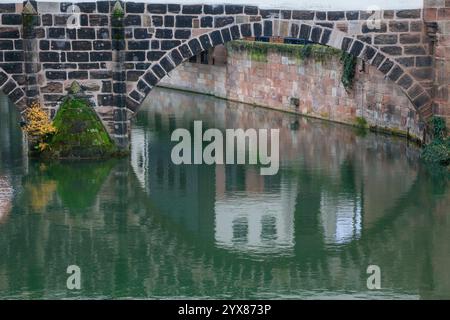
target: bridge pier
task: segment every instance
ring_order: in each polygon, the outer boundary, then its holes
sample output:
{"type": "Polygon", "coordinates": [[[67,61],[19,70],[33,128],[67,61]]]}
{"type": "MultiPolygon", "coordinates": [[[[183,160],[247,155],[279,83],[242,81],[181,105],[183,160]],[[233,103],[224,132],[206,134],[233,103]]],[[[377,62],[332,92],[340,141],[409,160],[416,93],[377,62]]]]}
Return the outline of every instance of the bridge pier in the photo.
{"type": "Polygon", "coordinates": [[[450,1],[444,1],[424,0],[424,19],[426,23],[428,35],[432,39],[434,50],[433,49],[434,58],[433,93],[432,91],[433,101],[433,113],[446,119],[447,124],[450,128],[450,1]]]}

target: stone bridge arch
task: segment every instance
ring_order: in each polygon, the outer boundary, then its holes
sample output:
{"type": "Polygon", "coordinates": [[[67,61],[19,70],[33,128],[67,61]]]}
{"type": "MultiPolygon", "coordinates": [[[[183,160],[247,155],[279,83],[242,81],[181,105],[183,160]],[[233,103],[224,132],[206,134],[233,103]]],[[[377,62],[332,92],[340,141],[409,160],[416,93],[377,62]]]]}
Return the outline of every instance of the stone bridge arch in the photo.
{"type": "Polygon", "coordinates": [[[0,90],[3,94],[7,96],[12,103],[17,106],[21,113],[26,107],[26,102],[24,98],[25,96],[25,91],[13,77],[7,73],[6,73],[4,69],[0,67],[0,90]]]}
{"type": "MultiPolygon", "coordinates": [[[[308,24],[300,21],[292,23],[289,34],[282,36],[278,32],[278,37],[304,39],[314,43],[329,46],[346,52],[355,57],[359,58],[375,67],[400,88],[412,103],[422,120],[426,120],[431,114],[431,97],[422,84],[413,77],[406,68],[396,61],[395,57],[385,54],[375,46],[350,36],[342,31],[315,24],[308,24]]],[[[233,24],[224,28],[209,31],[199,36],[191,38],[184,43],[166,52],[158,62],[151,66],[137,82],[136,88],[128,94],[128,106],[134,113],[138,109],[141,103],[158,83],[179,65],[202,52],[228,42],[247,38],[264,36],[264,24],[257,22],[249,23],[233,24]]],[[[270,30],[269,35],[277,34],[270,30]]]]}

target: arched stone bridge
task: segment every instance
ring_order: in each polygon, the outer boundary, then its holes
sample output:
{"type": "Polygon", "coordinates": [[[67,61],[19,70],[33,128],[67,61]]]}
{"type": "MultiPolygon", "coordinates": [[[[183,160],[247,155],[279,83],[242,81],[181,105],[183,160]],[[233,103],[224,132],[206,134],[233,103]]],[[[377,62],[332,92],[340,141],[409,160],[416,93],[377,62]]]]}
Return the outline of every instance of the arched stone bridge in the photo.
{"type": "Polygon", "coordinates": [[[50,110],[52,117],[71,83],[76,80],[83,86],[96,107],[96,111],[119,146],[126,148],[129,144],[129,121],[144,99],[158,82],[185,60],[205,50],[233,40],[254,37],[298,38],[344,50],[376,67],[401,89],[410,100],[424,121],[435,113],[449,116],[447,71],[450,67],[450,40],[442,21],[450,20],[450,5],[448,1],[425,1],[423,8],[373,11],[327,11],[279,9],[264,9],[248,5],[159,4],[144,2],[103,1],[78,3],[29,1],[22,3],[0,4],[0,88],[22,111],[33,100],[37,99],[50,110]]]}

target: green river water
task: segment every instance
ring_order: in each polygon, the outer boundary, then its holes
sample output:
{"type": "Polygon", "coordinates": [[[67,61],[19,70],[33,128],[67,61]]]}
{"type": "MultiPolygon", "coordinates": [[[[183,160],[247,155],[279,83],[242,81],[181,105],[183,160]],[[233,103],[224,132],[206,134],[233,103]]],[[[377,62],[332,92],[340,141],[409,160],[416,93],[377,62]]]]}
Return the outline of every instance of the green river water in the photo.
{"type": "Polygon", "coordinates": [[[419,162],[419,149],[402,139],[356,131],[352,128],[192,94],[159,89],[152,93],[133,123],[131,157],[126,159],[80,163],[44,163],[28,160],[24,154],[17,113],[4,96],[0,97],[0,298],[20,299],[87,298],[195,298],[292,299],[391,298],[414,299],[450,298],[450,191],[445,174],[428,170],[419,162]],[[194,120],[202,120],[205,126],[212,128],[280,128],[280,170],[277,176],[261,176],[257,167],[249,165],[207,165],[174,166],[171,161],[171,132],[177,128],[192,128],[194,120]],[[70,264],[81,267],[81,291],[71,291],[66,288],[67,268],[70,264]],[[380,266],[382,289],[371,291],[366,287],[368,265],[380,266]]]}

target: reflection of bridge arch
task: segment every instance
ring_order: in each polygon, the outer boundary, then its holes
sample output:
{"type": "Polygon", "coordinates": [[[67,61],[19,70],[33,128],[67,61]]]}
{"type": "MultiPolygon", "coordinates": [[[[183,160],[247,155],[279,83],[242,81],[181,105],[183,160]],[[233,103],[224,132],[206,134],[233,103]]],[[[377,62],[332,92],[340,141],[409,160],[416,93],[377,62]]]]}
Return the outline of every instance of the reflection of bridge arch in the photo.
{"type": "MultiPolygon", "coordinates": [[[[400,198],[417,179],[414,165],[409,170],[404,167],[406,153],[402,143],[392,144],[387,137],[357,138],[351,130],[340,132],[339,127],[303,119],[295,130],[291,130],[289,124],[298,117],[282,114],[268,118],[264,111],[244,107],[212,98],[202,98],[165,90],[153,91],[152,104],[138,116],[138,122],[147,121],[150,127],[160,127],[159,136],[170,136],[171,128],[184,126],[199,115],[203,115],[218,128],[252,127],[257,128],[262,124],[280,128],[282,162],[297,161],[309,172],[308,167],[319,166],[325,175],[308,178],[322,185],[325,190],[314,189],[312,193],[318,194],[316,211],[320,215],[321,233],[331,245],[346,244],[361,237],[362,230],[371,226],[382,215],[383,205],[390,206],[394,191],[400,198]],[[327,175],[347,179],[339,186],[329,188],[336,182],[327,180],[327,175]],[[323,137],[328,143],[317,144],[313,142],[319,136],[323,137]],[[380,171],[387,180],[377,182],[380,171]],[[363,216],[365,206],[373,217],[363,216]],[[394,161],[390,156],[395,154],[403,156],[394,161]],[[379,184],[387,181],[389,185],[380,189],[379,184]],[[384,166],[385,160],[392,161],[388,167],[384,166]],[[375,158],[379,154],[384,154],[386,158],[375,158]],[[164,116],[163,111],[170,115],[164,116]]],[[[281,178],[277,183],[284,186],[277,194],[265,193],[265,182],[261,177],[252,175],[252,168],[242,169],[220,166],[211,169],[201,169],[174,166],[170,164],[170,149],[155,140],[152,151],[140,149],[139,157],[148,157],[143,162],[152,164],[143,173],[141,168],[135,168],[136,175],[149,178],[145,190],[153,190],[149,193],[158,202],[160,197],[171,197],[173,204],[182,198],[186,202],[180,206],[186,208],[190,206],[196,210],[203,210],[197,202],[201,199],[192,196],[198,194],[208,194],[212,201],[207,207],[215,214],[215,230],[214,241],[225,248],[238,249],[239,243],[233,240],[234,229],[247,230],[240,237],[247,239],[239,244],[242,251],[255,249],[259,245],[250,245],[253,232],[261,236],[262,225],[278,224],[277,233],[294,220],[293,213],[297,195],[304,187],[296,181],[292,183],[287,176],[295,176],[299,173],[281,171],[281,178]],[[271,205],[277,207],[279,203],[278,216],[269,214],[263,222],[264,210],[270,211],[271,205]],[[209,184],[203,186],[199,183],[201,170],[211,179],[209,184]],[[227,185],[239,186],[241,199],[234,196],[227,185]],[[179,182],[182,175],[192,183],[181,188],[179,182]],[[268,204],[264,203],[265,194],[268,204]],[[215,192],[210,186],[215,185],[215,192]],[[190,193],[192,200],[187,199],[190,193]]],[[[287,232],[285,240],[279,235],[280,243],[296,243],[289,238],[292,231],[287,232]]],[[[264,249],[264,237],[257,240],[264,249]]],[[[142,137],[135,140],[142,141],[142,137]]]]}

